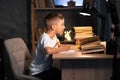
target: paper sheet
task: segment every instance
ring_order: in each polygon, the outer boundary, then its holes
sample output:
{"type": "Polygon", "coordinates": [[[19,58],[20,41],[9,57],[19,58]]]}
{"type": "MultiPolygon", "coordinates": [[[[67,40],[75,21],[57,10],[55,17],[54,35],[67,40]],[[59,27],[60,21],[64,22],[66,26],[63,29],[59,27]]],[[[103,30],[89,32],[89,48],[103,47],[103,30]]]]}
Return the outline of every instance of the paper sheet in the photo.
{"type": "Polygon", "coordinates": [[[69,51],[58,52],[61,53],[67,54],[71,54],[75,53],[75,50],[67,50],[69,51]]]}

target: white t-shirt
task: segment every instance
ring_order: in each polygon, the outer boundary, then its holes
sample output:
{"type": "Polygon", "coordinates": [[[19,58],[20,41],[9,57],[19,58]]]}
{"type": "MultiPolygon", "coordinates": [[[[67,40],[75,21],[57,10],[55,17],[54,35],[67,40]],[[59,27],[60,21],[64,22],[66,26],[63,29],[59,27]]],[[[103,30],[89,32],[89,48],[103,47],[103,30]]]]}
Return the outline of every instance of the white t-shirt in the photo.
{"type": "Polygon", "coordinates": [[[52,55],[46,54],[44,50],[45,47],[49,46],[50,47],[54,47],[57,42],[59,42],[58,38],[55,36],[52,40],[49,36],[49,35],[44,32],[41,36],[36,49],[35,54],[35,55],[31,64],[30,69],[30,74],[33,75],[40,73],[51,68],[51,65],[53,61],[52,59],[52,55]]]}

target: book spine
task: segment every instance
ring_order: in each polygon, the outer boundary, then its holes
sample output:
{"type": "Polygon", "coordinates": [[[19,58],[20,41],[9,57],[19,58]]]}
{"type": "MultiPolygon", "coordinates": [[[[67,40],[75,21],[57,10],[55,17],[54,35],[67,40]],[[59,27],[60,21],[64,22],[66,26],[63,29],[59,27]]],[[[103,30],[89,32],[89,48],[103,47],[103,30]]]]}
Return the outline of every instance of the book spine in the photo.
{"type": "Polygon", "coordinates": [[[35,6],[37,8],[39,8],[38,0],[34,0],[35,6]]]}
{"type": "Polygon", "coordinates": [[[50,0],[50,6],[53,8],[55,8],[54,3],[54,1],[52,0],[50,0]]]}
{"type": "Polygon", "coordinates": [[[42,8],[45,8],[45,2],[46,1],[42,0],[41,1],[42,8]]]}
{"type": "Polygon", "coordinates": [[[82,45],[90,42],[97,41],[98,41],[98,37],[96,36],[88,38],[87,38],[80,41],[80,45],[82,45]]]}

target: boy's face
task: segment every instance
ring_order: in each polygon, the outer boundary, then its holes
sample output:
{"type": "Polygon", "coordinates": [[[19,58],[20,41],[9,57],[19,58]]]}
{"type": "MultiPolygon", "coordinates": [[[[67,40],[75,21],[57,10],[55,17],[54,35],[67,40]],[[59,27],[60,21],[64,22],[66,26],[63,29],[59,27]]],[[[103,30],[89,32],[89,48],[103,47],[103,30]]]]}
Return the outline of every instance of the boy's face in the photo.
{"type": "Polygon", "coordinates": [[[64,19],[57,19],[55,26],[55,30],[56,34],[63,36],[62,35],[65,28],[64,23],[64,19]]]}

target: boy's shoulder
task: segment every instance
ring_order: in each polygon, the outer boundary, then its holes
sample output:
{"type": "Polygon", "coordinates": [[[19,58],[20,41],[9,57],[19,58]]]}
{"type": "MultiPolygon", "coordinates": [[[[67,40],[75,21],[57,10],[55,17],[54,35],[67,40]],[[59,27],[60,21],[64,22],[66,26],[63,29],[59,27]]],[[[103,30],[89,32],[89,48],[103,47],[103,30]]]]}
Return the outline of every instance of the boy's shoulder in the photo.
{"type": "Polygon", "coordinates": [[[42,39],[43,38],[49,38],[49,35],[47,33],[43,32],[40,38],[42,39]]]}

